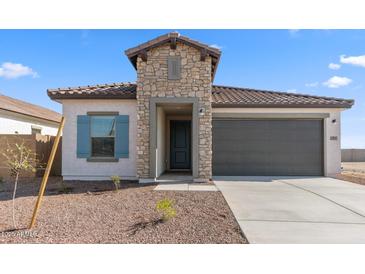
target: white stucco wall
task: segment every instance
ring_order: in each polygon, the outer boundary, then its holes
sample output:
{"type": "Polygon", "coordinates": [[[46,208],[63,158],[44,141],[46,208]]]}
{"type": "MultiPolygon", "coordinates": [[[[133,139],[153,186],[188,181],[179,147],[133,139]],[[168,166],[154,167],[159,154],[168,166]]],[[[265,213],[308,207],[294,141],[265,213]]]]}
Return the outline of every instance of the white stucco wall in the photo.
{"type": "MultiPolygon", "coordinates": [[[[62,174],[65,180],[105,180],[109,179],[111,175],[118,175],[126,179],[137,179],[136,170],[136,145],[137,125],[136,100],[63,100],[63,113],[66,119],[65,127],[63,133],[62,156],[62,174]],[[98,162],[89,162],[85,159],[77,159],[76,154],[77,124],[77,115],[85,115],[90,111],[109,111],[118,112],[122,115],[129,115],[130,122],[129,135],[129,158],[124,159],[122,158],[117,162],[110,162],[106,163],[98,162]]],[[[236,108],[213,108],[213,113],[300,113],[326,113],[330,115],[329,118],[324,118],[324,171],[326,176],[341,172],[341,113],[342,109],[310,108],[236,108]],[[337,136],[337,140],[330,140],[330,136],[337,136]],[[335,119],[335,123],[331,122],[335,119]]],[[[157,153],[160,163],[165,162],[166,153],[164,143],[166,143],[166,134],[162,133],[166,130],[166,118],[162,109],[157,111],[159,129],[157,139],[158,147],[162,148],[157,153]]],[[[158,174],[161,174],[164,170],[165,165],[158,165],[158,174]]]]}
{"type": "Polygon", "coordinates": [[[157,156],[156,163],[156,171],[157,177],[159,176],[165,171],[166,167],[166,157],[165,159],[166,151],[166,117],[162,107],[157,107],[157,149],[156,158],[157,156]]]}
{"type": "Polygon", "coordinates": [[[325,176],[329,176],[341,172],[341,112],[345,109],[333,108],[329,109],[323,108],[213,108],[213,113],[300,113],[328,113],[330,116],[324,119],[324,172],[325,176]],[[338,140],[330,140],[330,136],[336,136],[338,140]],[[336,119],[335,123],[331,122],[336,119]]]}
{"type": "Polygon", "coordinates": [[[136,100],[114,100],[63,100],[63,114],[66,120],[63,133],[62,150],[62,175],[65,180],[110,180],[110,176],[117,175],[124,179],[136,179],[136,143],[137,125],[136,100]],[[120,158],[118,162],[89,162],[85,159],[77,158],[76,152],[77,150],[77,115],[87,115],[87,112],[94,112],[119,112],[119,115],[129,115],[129,158],[120,158]]]}
{"type": "Polygon", "coordinates": [[[41,127],[41,135],[49,135],[56,136],[58,128],[58,123],[54,122],[49,122],[44,120],[31,117],[11,112],[0,110],[0,134],[31,134],[32,126],[41,127]]]}

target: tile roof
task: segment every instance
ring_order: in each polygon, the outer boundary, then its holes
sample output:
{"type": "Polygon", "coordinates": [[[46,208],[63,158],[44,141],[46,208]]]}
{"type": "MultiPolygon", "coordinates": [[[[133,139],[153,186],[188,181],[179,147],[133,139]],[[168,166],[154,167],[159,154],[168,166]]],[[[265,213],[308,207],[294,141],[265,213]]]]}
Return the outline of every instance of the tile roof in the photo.
{"type": "Polygon", "coordinates": [[[58,113],[49,109],[36,105],[23,101],[13,98],[0,94],[0,109],[3,110],[12,112],[25,115],[50,121],[55,122],[60,122],[62,116],[58,113]]]}
{"type": "Polygon", "coordinates": [[[128,82],[123,82],[121,83],[103,84],[97,85],[93,85],[73,87],[52,89],[48,89],[47,92],[50,98],[55,100],[60,99],[83,99],[87,98],[98,99],[136,99],[136,84],[128,82]]]}
{"type": "MultiPolygon", "coordinates": [[[[353,100],[300,94],[261,90],[247,88],[227,87],[229,86],[212,85],[212,91],[213,107],[309,107],[350,108],[354,102],[353,100]]],[[[118,83],[70,88],[49,89],[48,94],[50,98],[55,100],[60,99],[127,99],[136,99],[136,83],[118,83]]]]}
{"type": "Polygon", "coordinates": [[[354,104],[353,100],[339,98],[318,96],[295,93],[289,93],[285,92],[261,90],[255,89],[231,87],[225,86],[213,85],[212,89],[213,103],[213,107],[267,107],[330,107],[349,108],[354,104]]]}
{"type": "Polygon", "coordinates": [[[132,48],[125,50],[125,54],[126,54],[133,65],[136,69],[136,64],[138,55],[145,51],[147,51],[151,49],[166,43],[170,43],[173,41],[182,43],[198,49],[205,52],[212,57],[212,81],[213,81],[219,61],[221,53],[219,49],[197,41],[181,35],[177,32],[172,32],[165,34],[132,48]]]}

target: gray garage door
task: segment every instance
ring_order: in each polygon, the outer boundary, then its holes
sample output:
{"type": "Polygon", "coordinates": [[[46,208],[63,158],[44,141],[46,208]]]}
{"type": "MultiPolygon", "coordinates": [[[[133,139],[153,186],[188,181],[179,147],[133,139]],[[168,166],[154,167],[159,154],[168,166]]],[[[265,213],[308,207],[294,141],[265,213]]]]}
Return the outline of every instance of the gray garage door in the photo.
{"type": "Polygon", "coordinates": [[[213,120],[213,175],[218,176],[250,176],[281,175],[323,175],[323,129],[322,120],[213,120]]]}

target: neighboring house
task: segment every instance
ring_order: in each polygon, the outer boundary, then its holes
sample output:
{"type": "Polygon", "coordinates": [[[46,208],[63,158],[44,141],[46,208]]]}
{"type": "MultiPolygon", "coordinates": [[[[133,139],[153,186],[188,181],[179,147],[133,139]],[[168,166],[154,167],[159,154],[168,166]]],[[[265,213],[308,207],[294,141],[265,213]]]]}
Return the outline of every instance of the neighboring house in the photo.
{"type": "Polygon", "coordinates": [[[66,122],[63,134],[62,159],[62,173],[65,180],[96,180],[108,179],[112,175],[119,175],[125,179],[138,179],[142,182],[153,181],[166,171],[191,173],[195,181],[206,181],[216,176],[267,175],[328,175],[340,172],[341,153],[340,146],[340,136],[341,112],[354,104],[351,100],[216,85],[212,85],[221,54],[219,50],[175,33],[170,33],[125,51],[137,73],[137,83],[119,83],[71,88],[49,89],[48,94],[52,99],[62,103],[66,122]]]}
{"type": "Polygon", "coordinates": [[[56,135],[60,120],[62,116],[58,113],[48,109],[0,94],[0,134],[36,134],[36,133],[44,135],[56,135]]]}

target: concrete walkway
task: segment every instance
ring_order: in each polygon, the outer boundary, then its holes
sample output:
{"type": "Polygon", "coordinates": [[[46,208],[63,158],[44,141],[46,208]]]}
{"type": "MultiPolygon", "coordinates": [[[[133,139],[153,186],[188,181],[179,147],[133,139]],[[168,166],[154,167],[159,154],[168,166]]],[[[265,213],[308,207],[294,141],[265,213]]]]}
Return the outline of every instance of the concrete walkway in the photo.
{"type": "Polygon", "coordinates": [[[250,243],[365,243],[365,186],[325,177],[257,177],[223,178],[215,178],[215,183],[224,196],[235,216],[240,226],[250,243]]]}
{"type": "Polygon", "coordinates": [[[165,182],[167,183],[159,183],[154,190],[159,191],[218,191],[217,187],[215,185],[211,185],[195,183],[178,182],[174,183],[169,182],[171,183],[165,182]]]}
{"type": "Polygon", "coordinates": [[[158,184],[154,190],[159,191],[218,191],[217,187],[213,184],[202,184],[193,182],[193,177],[190,173],[184,172],[167,172],[160,176],[156,181],[158,184]]]}

